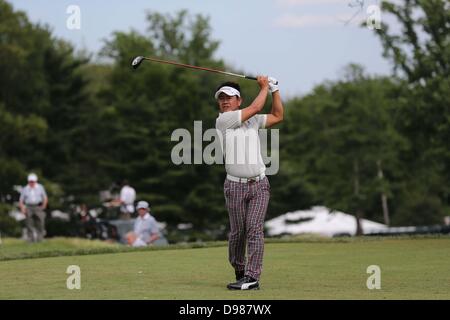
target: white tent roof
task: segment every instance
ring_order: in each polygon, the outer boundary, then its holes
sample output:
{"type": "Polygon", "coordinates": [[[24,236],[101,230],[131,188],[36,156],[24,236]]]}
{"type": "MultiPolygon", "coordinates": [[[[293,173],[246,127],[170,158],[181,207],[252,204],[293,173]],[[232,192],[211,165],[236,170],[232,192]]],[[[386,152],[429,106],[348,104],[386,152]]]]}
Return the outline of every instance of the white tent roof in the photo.
{"type": "MultiPolygon", "coordinates": [[[[356,220],[354,216],[337,211],[331,211],[327,208],[322,206],[316,206],[308,210],[301,210],[287,213],[273,219],[269,220],[265,223],[269,236],[274,236],[284,234],[290,234],[295,235],[305,233],[313,233],[331,237],[338,234],[343,234],[356,235],[356,220]]],[[[365,219],[361,219],[362,227],[364,233],[371,233],[387,229],[386,225],[378,223],[365,219]]]]}

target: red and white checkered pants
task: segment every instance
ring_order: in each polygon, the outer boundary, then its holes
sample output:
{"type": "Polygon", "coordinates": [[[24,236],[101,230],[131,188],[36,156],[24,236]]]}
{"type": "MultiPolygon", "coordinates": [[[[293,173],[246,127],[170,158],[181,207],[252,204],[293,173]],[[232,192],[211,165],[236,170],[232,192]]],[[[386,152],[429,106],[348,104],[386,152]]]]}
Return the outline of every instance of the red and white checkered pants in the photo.
{"type": "Polygon", "coordinates": [[[229,261],[236,271],[245,271],[245,275],[259,280],[261,274],[264,248],[264,221],[270,197],[270,186],[267,176],[262,179],[263,180],[244,183],[236,182],[226,179],[224,183],[224,191],[227,209],[228,209],[230,223],[229,246],[229,261]],[[248,260],[247,265],[245,253],[247,243],[247,250],[248,260]]]}

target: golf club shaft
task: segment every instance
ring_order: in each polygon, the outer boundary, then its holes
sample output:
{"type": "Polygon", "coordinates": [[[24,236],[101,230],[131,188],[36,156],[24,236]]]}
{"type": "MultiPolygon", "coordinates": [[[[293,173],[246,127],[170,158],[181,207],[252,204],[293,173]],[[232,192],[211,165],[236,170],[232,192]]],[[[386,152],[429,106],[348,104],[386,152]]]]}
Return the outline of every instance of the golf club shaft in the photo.
{"type": "Polygon", "coordinates": [[[146,57],[143,57],[143,59],[155,62],[169,64],[188,68],[206,71],[213,72],[221,74],[243,78],[253,80],[257,80],[256,77],[248,76],[229,72],[202,67],[194,66],[177,62],[158,59],[146,57]]]}

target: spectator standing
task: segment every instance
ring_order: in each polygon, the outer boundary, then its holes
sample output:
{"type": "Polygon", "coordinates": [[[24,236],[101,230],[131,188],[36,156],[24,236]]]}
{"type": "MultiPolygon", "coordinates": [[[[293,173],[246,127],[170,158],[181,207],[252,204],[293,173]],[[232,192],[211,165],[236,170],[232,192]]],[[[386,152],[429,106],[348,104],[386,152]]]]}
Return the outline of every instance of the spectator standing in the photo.
{"type": "Polygon", "coordinates": [[[130,186],[128,181],[124,180],[122,184],[122,188],[120,192],[120,206],[121,218],[124,219],[130,219],[132,214],[134,213],[134,204],[136,197],[136,192],[134,188],[130,186]]]}
{"type": "Polygon", "coordinates": [[[20,196],[19,205],[21,212],[26,216],[26,224],[28,239],[31,242],[38,242],[42,241],[45,235],[45,210],[48,204],[48,198],[44,187],[37,182],[38,178],[36,174],[30,173],[28,176],[28,184],[23,188],[20,196]]]}

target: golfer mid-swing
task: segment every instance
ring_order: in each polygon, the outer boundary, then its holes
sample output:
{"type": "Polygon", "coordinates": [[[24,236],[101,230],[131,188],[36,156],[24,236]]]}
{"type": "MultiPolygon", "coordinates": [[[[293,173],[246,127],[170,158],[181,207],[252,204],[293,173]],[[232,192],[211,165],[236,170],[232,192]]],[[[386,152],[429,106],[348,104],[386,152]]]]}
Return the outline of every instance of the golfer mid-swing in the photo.
{"type": "Polygon", "coordinates": [[[271,127],[283,120],[283,107],[276,80],[269,81],[267,77],[258,76],[257,81],[261,91],[248,107],[240,109],[242,101],[239,84],[231,82],[222,83],[217,89],[215,96],[218,102],[220,113],[216,121],[216,127],[222,139],[222,148],[225,159],[225,167],[227,174],[224,184],[224,192],[230,223],[229,248],[229,260],[235,271],[237,282],[228,284],[227,289],[242,290],[259,289],[259,281],[262,268],[264,245],[264,221],[270,196],[270,185],[265,173],[266,168],[261,156],[260,143],[258,133],[259,129],[271,127]],[[269,90],[272,94],[272,108],[270,114],[257,114],[263,109],[269,90]]]}

